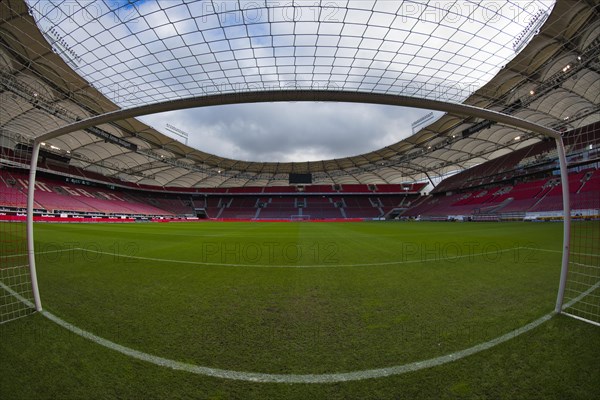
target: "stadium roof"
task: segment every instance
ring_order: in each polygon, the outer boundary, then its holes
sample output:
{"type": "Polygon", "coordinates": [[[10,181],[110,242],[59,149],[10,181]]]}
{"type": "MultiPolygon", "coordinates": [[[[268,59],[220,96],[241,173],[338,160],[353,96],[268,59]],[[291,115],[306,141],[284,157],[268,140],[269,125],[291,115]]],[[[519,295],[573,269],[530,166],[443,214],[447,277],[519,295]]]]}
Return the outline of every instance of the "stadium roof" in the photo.
{"type": "MultiPolygon", "coordinates": [[[[583,126],[600,120],[600,9],[593,0],[560,0],[556,2],[374,2],[358,1],[296,2],[252,1],[200,2],[58,2],[13,0],[0,3],[0,73],[2,146],[13,147],[69,123],[114,110],[158,102],[218,94],[257,93],[278,90],[317,90],[350,93],[358,100],[369,94],[400,95],[472,105],[508,114],[562,131],[583,126]]],[[[160,133],[137,120],[128,119],[72,133],[49,141],[45,147],[70,159],[70,165],[140,184],[192,187],[286,185],[288,172],[312,172],[316,183],[393,183],[414,181],[468,167],[541,140],[533,134],[475,118],[448,114],[400,142],[372,152],[342,159],[292,163],[251,162],[228,159],[193,149],[160,133]]]]}

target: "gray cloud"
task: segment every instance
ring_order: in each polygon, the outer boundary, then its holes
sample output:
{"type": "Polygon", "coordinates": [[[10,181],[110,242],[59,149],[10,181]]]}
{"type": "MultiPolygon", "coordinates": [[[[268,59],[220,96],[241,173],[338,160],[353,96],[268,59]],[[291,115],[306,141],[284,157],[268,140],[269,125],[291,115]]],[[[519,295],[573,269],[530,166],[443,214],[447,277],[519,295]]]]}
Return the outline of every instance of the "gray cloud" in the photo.
{"type": "Polygon", "coordinates": [[[170,112],[143,117],[143,121],[172,137],[164,128],[167,123],[175,126],[189,133],[189,145],[203,151],[225,157],[250,161],[301,161],[331,159],[361,154],[395,143],[411,134],[411,123],[428,112],[423,110],[387,106],[341,103],[266,103],[262,104],[232,105],[170,112]]]}

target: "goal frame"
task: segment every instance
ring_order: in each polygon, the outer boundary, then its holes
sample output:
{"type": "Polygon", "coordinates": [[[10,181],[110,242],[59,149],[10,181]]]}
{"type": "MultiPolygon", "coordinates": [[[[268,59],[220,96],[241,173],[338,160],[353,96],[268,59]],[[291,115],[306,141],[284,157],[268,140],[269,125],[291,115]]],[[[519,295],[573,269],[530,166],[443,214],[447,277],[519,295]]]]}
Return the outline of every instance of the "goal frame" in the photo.
{"type": "Polygon", "coordinates": [[[218,94],[154,103],[109,112],[81,120],[50,131],[35,138],[32,152],[30,168],[27,207],[27,243],[33,294],[36,311],[42,311],[42,307],[37,280],[33,228],[33,211],[36,171],[41,143],[65,134],[124,119],[162,112],[218,105],[294,101],[320,101],[376,104],[407,107],[438,111],[486,119],[512,127],[555,139],[558,155],[561,178],[563,203],[563,239],[561,271],[555,309],[557,315],[562,312],[569,263],[571,218],[568,172],[564,143],[560,132],[514,116],[474,106],[424,98],[416,98],[407,96],[386,94],[324,90],[265,90],[267,91],[218,94]]]}

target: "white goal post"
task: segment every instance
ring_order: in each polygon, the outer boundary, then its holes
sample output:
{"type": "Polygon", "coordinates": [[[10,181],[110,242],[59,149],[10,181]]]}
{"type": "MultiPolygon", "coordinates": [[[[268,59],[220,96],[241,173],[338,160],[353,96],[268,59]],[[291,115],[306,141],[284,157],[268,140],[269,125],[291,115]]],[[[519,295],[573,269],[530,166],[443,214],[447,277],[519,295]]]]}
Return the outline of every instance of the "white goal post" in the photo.
{"type": "Polygon", "coordinates": [[[27,224],[27,239],[31,280],[36,310],[41,311],[42,307],[37,284],[34,243],[33,218],[34,192],[37,162],[41,143],[74,131],[86,129],[98,125],[149,114],[191,108],[218,105],[263,102],[292,101],[327,101],[382,104],[418,108],[452,113],[490,120],[523,130],[555,139],[559,158],[564,212],[564,222],[561,272],[555,310],[556,314],[562,312],[569,266],[570,246],[571,214],[569,204],[569,183],[565,149],[560,133],[552,129],[509,115],[494,111],[468,105],[421,98],[414,98],[406,96],[314,90],[276,90],[253,93],[239,93],[211,95],[152,104],[123,109],[88,118],[54,130],[35,138],[31,162],[28,197],[27,224]]]}
{"type": "Polygon", "coordinates": [[[600,201],[598,180],[600,173],[600,162],[579,164],[581,160],[595,160],[600,154],[599,144],[600,136],[597,125],[589,125],[578,130],[576,137],[571,137],[569,143],[571,149],[569,158],[566,162],[572,161],[568,165],[575,178],[570,180],[572,185],[571,191],[572,195],[570,204],[572,220],[571,224],[568,269],[563,269],[565,287],[561,286],[563,299],[559,311],[569,316],[600,326],[600,201]]]}

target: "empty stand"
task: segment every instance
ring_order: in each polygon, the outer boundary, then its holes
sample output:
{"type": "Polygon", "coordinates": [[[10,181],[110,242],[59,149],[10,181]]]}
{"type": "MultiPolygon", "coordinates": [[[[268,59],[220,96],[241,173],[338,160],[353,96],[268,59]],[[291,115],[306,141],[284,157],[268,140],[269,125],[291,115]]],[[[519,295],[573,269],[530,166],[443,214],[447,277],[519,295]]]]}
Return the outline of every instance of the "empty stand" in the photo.
{"type": "MultiPolygon", "coordinates": [[[[317,220],[347,218],[379,218],[385,216],[445,218],[449,216],[465,216],[484,220],[491,215],[523,215],[527,212],[534,213],[562,211],[562,189],[560,177],[556,175],[556,153],[553,141],[541,141],[535,144],[512,152],[445,179],[427,196],[419,195],[428,183],[380,184],[322,184],[291,186],[255,186],[220,188],[204,188],[158,187],[121,181],[71,166],[61,160],[41,159],[36,184],[35,208],[52,213],[77,213],[140,216],[196,216],[196,210],[204,210],[209,218],[224,219],[288,219],[299,216],[317,220]]],[[[572,209],[583,209],[595,203],[600,195],[600,176],[599,167],[600,123],[564,134],[571,170],[569,181],[572,209]]],[[[0,171],[0,205],[6,210],[16,212],[26,206],[28,171],[23,167],[4,167],[0,171]]],[[[2,158],[7,161],[24,161],[13,149],[0,148],[2,158]]]]}

